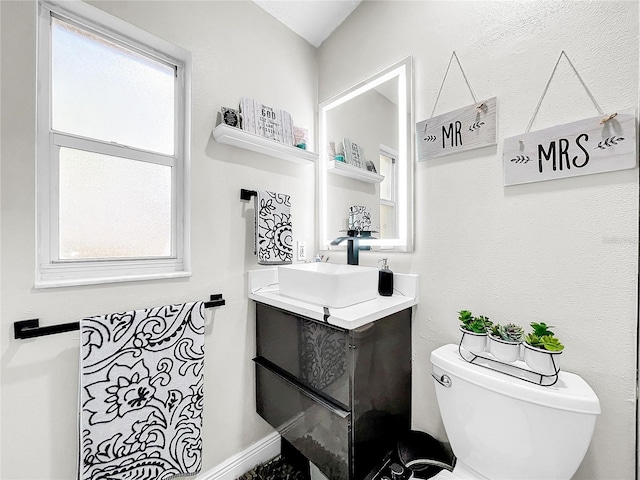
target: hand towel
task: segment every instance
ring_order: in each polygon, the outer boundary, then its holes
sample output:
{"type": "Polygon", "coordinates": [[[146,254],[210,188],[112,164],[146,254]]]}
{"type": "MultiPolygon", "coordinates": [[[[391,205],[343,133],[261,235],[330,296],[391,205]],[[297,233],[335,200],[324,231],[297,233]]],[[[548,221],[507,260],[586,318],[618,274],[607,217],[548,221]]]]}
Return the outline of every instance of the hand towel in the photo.
{"type": "Polygon", "coordinates": [[[80,413],[79,417],[80,443],[78,476],[80,480],[132,479],[145,480],[165,480],[177,476],[197,474],[200,470],[202,449],[201,436],[203,399],[204,335],[204,302],[193,302],[86,318],[79,322],[82,342],[80,365],[80,413]]]}
{"type": "Polygon", "coordinates": [[[262,265],[269,265],[288,264],[292,263],[293,253],[293,239],[290,209],[291,205],[289,195],[263,191],[258,191],[255,197],[255,225],[254,252],[258,257],[258,263],[262,265]]]}
{"type": "Polygon", "coordinates": [[[353,205],[349,207],[348,228],[349,230],[364,231],[371,231],[371,212],[369,208],[365,206],[353,205]]]}

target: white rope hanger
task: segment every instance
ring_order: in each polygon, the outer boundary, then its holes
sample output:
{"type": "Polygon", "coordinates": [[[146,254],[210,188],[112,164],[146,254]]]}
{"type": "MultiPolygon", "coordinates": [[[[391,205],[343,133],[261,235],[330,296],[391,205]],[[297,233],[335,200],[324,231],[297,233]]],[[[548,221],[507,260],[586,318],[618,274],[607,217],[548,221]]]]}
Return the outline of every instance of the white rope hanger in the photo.
{"type": "MultiPolygon", "coordinates": [[[[465,81],[474,101],[474,103],[478,104],[478,101],[471,87],[465,72],[454,49],[451,57],[436,99],[433,109],[431,113],[430,118],[432,118],[434,114],[448,74],[454,57],[461,71],[465,81]]],[[[484,103],[477,105],[476,109],[481,110],[484,105],[484,103]]]]}
{"type": "MultiPolygon", "coordinates": [[[[602,109],[573,64],[564,50],[562,50],[557,60],[550,77],[546,84],[541,97],[530,120],[525,133],[529,133],[535,119],[557,69],[561,59],[564,56],[571,67],[600,114],[603,115],[604,113],[602,109]]],[[[599,122],[603,124],[615,117],[617,112],[604,117],[599,122]]]]}

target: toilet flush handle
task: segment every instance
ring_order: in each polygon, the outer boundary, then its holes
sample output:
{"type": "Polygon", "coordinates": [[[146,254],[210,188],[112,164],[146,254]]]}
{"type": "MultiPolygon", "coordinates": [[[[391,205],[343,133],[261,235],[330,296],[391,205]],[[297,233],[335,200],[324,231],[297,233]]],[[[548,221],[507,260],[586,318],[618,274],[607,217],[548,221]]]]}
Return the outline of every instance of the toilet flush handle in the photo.
{"type": "Polygon", "coordinates": [[[440,377],[436,376],[432,371],[431,373],[432,377],[439,383],[442,385],[447,388],[451,387],[452,383],[452,382],[449,376],[445,375],[441,375],[440,377]]]}

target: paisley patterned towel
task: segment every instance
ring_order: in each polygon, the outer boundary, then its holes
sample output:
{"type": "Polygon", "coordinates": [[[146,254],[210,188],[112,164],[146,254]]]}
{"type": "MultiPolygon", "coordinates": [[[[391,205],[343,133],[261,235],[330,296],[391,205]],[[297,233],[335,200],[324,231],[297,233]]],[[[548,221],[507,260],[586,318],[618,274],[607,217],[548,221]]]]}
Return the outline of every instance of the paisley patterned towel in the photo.
{"type": "Polygon", "coordinates": [[[349,230],[364,231],[371,231],[371,209],[365,206],[353,205],[349,207],[348,228],[349,230]]]}
{"type": "Polygon", "coordinates": [[[255,225],[254,252],[258,257],[258,263],[264,265],[291,264],[293,256],[293,240],[290,209],[291,205],[289,195],[263,191],[258,191],[255,197],[255,225]]]}
{"type": "Polygon", "coordinates": [[[81,321],[80,400],[80,449],[78,475],[79,480],[165,480],[177,476],[197,474],[201,469],[204,347],[204,305],[202,301],[86,318],[81,321]]]}

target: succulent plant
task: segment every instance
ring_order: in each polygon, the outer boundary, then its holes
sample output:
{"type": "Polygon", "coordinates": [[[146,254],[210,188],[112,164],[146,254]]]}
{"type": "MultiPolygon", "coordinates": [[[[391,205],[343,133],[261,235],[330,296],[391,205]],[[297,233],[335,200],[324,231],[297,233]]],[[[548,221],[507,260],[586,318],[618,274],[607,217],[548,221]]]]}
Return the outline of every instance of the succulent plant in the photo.
{"type": "Polygon", "coordinates": [[[532,323],[532,327],[534,328],[534,332],[529,334],[525,337],[525,342],[534,347],[548,351],[557,352],[564,350],[564,345],[555,337],[553,333],[548,330],[546,325],[542,324],[536,324],[532,323]],[[541,335],[537,334],[534,325],[538,325],[538,331],[543,331],[547,334],[541,335]],[[542,325],[545,327],[540,327],[542,325]]]}
{"type": "Polygon", "coordinates": [[[549,336],[553,336],[554,334],[555,333],[548,329],[550,328],[555,328],[552,326],[545,325],[547,324],[543,322],[538,323],[534,322],[533,322],[530,324],[534,331],[532,332],[538,337],[549,336]]]}
{"type": "Polygon", "coordinates": [[[470,311],[466,310],[462,310],[458,312],[459,316],[459,319],[463,324],[462,328],[468,331],[481,334],[487,332],[490,327],[491,329],[492,323],[487,316],[482,316],[474,317],[470,311]]]}
{"type": "Polygon", "coordinates": [[[507,342],[514,343],[519,343],[523,341],[525,336],[524,331],[521,327],[512,323],[509,323],[505,325],[501,325],[497,324],[492,327],[491,332],[494,337],[501,339],[507,342]]]}
{"type": "Polygon", "coordinates": [[[476,318],[475,318],[470,322],[464,325],[463,328],[471,332],[482,334],[482,333],[486,333],[487,329],[486,325],[483,321],[476,318]]]}
{"type": "Polygon", "coordinates": [[[473,321],[473,317],[472,312],[471,312],[467,310],[462,310],[458,312],[459,316],[459,320],[465,325],[473,321]]]}
{"type": "Polygon", "coordinates": [[[544,336],[540,338],[540,339],[543,346],[545,350],[550,351],[561,351],[564,349],[564,345],[554,336],[544,336]]]}

